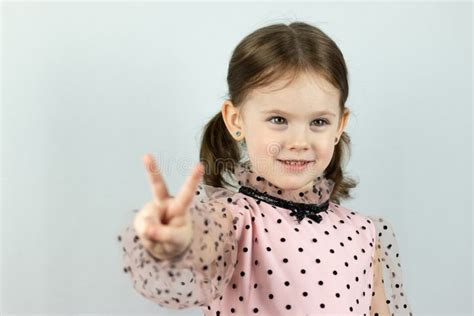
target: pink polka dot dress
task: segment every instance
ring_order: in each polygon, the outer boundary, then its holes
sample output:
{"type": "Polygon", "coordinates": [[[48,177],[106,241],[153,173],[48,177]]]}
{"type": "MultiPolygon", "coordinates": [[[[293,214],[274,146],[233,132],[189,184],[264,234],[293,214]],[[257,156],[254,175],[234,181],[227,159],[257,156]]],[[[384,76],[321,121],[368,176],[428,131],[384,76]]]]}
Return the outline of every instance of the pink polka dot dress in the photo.
{"type": "Polygon", "coordinates": [[[373,299],[379,295],[384,295],[383,300],[391,315],[413,315],[404,290],[399,253],[394,231],[389,223],[381,217],[365,216],[330,201],[330,197],[334,184],[333,180],[322,177],[315,178],[312,190],[304,191],[281,189],[255,173],[248,162],[238,164],[235,169],[234,177],[239,189],[214,187],[200,183],[190,209],[194,228],[194,238],[187,250],[179,256],[170,260],[160,260],[155,258],[141,245],[132,225],[127,226],[118,237],[123,249],[123,270],[131,279],[134,288],[144,297],[166,308],[179,309],[198,307],[207,315],[385,315],[373,305],[373,299]],[[382,283],[383,293],[374,290],[376,282],[382,283]]]}

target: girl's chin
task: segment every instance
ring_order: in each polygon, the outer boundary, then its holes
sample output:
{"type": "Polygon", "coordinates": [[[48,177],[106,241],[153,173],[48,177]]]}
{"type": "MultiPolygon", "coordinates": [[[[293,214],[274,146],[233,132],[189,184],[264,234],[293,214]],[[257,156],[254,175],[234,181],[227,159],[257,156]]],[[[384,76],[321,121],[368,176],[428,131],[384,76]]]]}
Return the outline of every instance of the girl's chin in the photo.
{"type": "Polygon", "coordinates": [[[289,182],[285,182],[285,184],[283,185],[277,186],[283,190],[291,191],[294,190],[303,191],[301,192],[306,191],[311,189],[313,185],[313,181],[308,182],[310,183],[299,183],[295,182],[293,183],[289,182]]]}

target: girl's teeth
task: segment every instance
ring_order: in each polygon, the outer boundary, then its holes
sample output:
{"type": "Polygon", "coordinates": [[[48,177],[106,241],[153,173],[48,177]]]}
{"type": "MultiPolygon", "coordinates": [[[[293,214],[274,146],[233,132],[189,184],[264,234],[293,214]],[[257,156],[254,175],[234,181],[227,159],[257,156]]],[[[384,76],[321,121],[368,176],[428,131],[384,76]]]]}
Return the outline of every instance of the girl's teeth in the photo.
{"type": "Polygon", "coordinates": [[[299,162],[289,161],[285,161],[286,164],[293,165],[303,165],[307,162],[299,162]]]}

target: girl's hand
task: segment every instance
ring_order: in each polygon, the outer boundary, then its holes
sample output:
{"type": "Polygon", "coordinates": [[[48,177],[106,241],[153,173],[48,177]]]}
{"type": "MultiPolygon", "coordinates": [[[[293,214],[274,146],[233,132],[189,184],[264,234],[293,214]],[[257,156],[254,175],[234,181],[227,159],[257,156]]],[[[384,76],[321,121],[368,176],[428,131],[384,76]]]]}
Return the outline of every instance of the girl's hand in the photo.
{"type": "Polygon", "coordinates": [[[197,164],[177,195],[176,197],[170,196],[160,172],[155,163],[152,155],[146,154],[143,159],[149,178],[153,199],[149,202],[136,214],[133,225],[142,245],[155,257],[159,259],[170,259],[182,253],[190,245],[193,235],[193,230],[189,208],[196,191],[201,178],[204,173],[204,167],[201,162],[197,164]]]}

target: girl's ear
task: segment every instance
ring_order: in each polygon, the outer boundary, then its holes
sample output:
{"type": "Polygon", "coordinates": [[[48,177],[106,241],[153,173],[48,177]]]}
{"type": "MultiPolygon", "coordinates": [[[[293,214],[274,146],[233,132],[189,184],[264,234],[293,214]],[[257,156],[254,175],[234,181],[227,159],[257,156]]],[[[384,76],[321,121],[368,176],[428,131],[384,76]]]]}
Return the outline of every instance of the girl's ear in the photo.
{"type": "Polygon", "coordinates": [[[351,109],[347,107],[346,107],[339,122],[339,125],[337,133],[337,138],[340,139],[342,134],[344,130],[347,125],[351,111],[351,109]]]}
{"type": "Polygon", "coordinates": [[[222,106],[221,111],[222,116],[225,124],[229,132],[233,137],[237,141],[241,141],[244,137],[242,126],[240,108],[233,105],[233,103],[229,100],[225,100],[222,106]]]}

